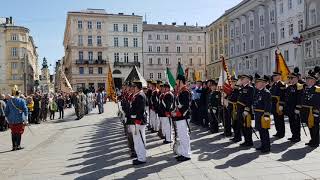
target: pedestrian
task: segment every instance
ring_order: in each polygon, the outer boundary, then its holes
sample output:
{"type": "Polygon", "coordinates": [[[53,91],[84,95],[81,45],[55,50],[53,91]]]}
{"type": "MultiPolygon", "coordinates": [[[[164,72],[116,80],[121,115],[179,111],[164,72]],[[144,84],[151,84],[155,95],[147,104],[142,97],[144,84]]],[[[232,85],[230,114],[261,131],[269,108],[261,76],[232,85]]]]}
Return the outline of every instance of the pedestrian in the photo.
{"type": "Polygon", "coordinates": [[[40,93],[36,93],[36,94],[33,98],[34,106],[34,110],[32,114],[32,122],[36,124],[40,124],[40,120],[39,118],[40,114],[41,102],[41,98],[39,94],[40,93]]]}
{"type": "Polygon", "coordinates": [[[261,144],[260,147],[256,148],[256,150],[258,150],[262,152],[262,153],[266,153],[270,152],[270,137],[269,132],[271,121],[270,117],[271,107],[271,95],[270,91],[266,89],[267,82],[269,81],[268,77],[264,76],[265,77],[260,77],[260,75],[256,74],[255,79],[255,85],[256,89],[254,95],[254,101],[253,105],[255,122],[255,127],[258,131],[260,135],[261,144]]]}
{"type": "Polygon", "coordinates": [[[48,108],[49,103],[48,94],[44,94],[41,99],[41,108],[40,117],[41,121],[46,121],[47,119],[48,112],[49,108],[48,110],[49,106],[48,108]]]}
{"type": "Polygon", "coordinates": [[[104,110],[103,106],[104,104],[103,96],[102,91],[101,87],[100,89],[99,87],[98,93],[96,98],[96,102],[98,106],[99,115],[100,114],[102,114],[104,110]]]}
{"type": "Polygon", "coordinates": [[[176,108],[171,114],[172,117],[176,127],[178,139],[179,139],[179,143],[175,142],[177,145],[176,151],[177,157],[176,156],[177,161],[186,161],[191,159],[190,134],[189,136],[190,128],[189,124],[190,120],[190,109],[189,105],[191,100],[191,94],[187,86],[186,85],[186,79],[183,75],[178,75],[176,81],[177,94],[175,100],[175,106],[176,108]]]}
{"type": "Polygon", "coordinates": [[[50,116],[50,120],[54,120],[55,118],[55,113],[57,110],[57,105],[54,99],[52,97],[49,101],[49,106],[50,116]]]}
{"type": "Polygon", "coordinates": [[[59,119],[63,119],[64,117],[64,113],[65,101],[62,95],[59,95],[58,99],[57,100],[57,104],[59,112],[59,119]]]}
{"type": "Polygon", "coordinates": [[[220,91],[218,91],[217,87],[218,83],[217,82],[212,80],[211,91],[210,95],[209,96],[209,109],[210,124],[209,126],[211,133],[218,133],[219,131],[219,116],[220,116],[219,112],[222,106],[221,103],[221,95],[220,91]]]}
{"type": "Polygon", "coordinates": [[[1,94],[0,99],[0,131],[4,131],[7,130],[8,126],[5,115],[6,104],[4,100],[5,99],[5,95],[3,94],[1,94]]]}
{"type": "Polygon", "coordinates": [[[32,96],[28,96],[27,99],[26,103],[27,101],[28,113],[29,111],[28,116],[28,120],[31,122],[29,123],[33,123],[33,121],[32,116],[33,118],[32,114],[34,110],[34,102],[32,98],[32,96]]]}
{"type": "Polygon", "coordinates": [[[17,86],[14,86],[12,93],[13,97],[9,100],[8,101],[5,111],[5,114],[7,118],[11,132],[12,138],[12,151],[20,150],[24,148],[22,147],[21,146],[21,139],[22,135],[24,132],[25,124],[27,123],[28,111],[25,101],[23,99],[19,98],[20,93],[19,92],[17,86]]]}

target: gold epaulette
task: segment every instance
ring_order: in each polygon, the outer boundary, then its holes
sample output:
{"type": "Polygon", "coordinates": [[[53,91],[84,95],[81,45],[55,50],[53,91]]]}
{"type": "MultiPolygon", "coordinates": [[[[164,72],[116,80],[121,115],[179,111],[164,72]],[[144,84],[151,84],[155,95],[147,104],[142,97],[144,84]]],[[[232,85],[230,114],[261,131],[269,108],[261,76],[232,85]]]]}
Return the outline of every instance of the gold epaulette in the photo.
{"type": "Polygon", "coordinates": [[[315,86],[315,91],[316,93],[320,93],[320,87],[319,86],[315,86]]]}
{"type": "Polygon", "coordinates": [[[303,90],[304,86],[302,85],[303,84],[297,83],[297,90],[303,90]]]}

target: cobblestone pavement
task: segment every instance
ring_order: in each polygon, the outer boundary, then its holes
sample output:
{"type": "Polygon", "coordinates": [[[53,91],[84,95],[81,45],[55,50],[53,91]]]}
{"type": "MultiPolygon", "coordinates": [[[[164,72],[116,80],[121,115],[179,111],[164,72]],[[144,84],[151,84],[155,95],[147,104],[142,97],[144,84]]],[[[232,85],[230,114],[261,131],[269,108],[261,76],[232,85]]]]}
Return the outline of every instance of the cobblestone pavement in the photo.
{"type": "MultiPolygon", "coordinates": [[[[255,179],[313,179],[320,178],[320,149],[311,149],[303,144],[309,140],[302,131],[302,141],[294,145],[286,140],[290,135],[290,130],[286,129],[287,137],[280,140],[272,139],[272,153],[263,155],[253,149],[240,148],[238,144],[233,144],[220,133],[213,135],[204,129],[196,126],[192,126],[192,160],[187,162],[179,163],[174,159],[170,145],[162,145],[162,141],[154,134],[147,133],[147,141],[148,163],[142,166],[133,167],[128,153],[127,144],[122,125],[116,116],[117,108],[115,104],[108,103],[105,107],[105,113],[101,115],[97,114],[97,110],[77,122],[70,109],[66,120],[57,120],[31,126],[26,129],[23,139],[24,150],[14,152],[10,152],[11,146],[9,131],[0,134],[0,179],[38,180],[53,179],[61,179],[65,180],[74,179],[110,179],[148,179],[152,180],[163,179],[173,180],[188,179],[193,179],[197,180],[206,179],[218,180],[223,179],[242,179],[246,180],[255,179]]],[[[260,142],[254,137],[256,147],[260,142]]],[[[271,135],[275,133],[272,126],[271,135]]]]}

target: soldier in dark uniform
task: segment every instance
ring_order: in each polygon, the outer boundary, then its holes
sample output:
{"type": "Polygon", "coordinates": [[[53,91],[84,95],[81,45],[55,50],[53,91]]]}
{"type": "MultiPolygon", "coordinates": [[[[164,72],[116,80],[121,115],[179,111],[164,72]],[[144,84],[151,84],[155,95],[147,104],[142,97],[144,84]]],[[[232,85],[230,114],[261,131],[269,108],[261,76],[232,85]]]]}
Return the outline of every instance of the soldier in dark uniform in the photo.
{"type": "Polygon", "coordinates": [[[271,95],[270,91],[266,89],[266,86],[269,79],[265,75],[263,78],[258,75],[256,75],[255,80],[255,89],[253,106],[255,122],[255,128],[259,131],[261,143],[260,147],[256,148],[256,150],[260,150],[263,154],[264,153],[270,152],[270,137],[269,132],[271,121],[270,117],[271,107],[271,95]]]}
{"type": "Polygon", "coordinates": [[[151,84],[151,88],[152,92],[150,100],[150,116],[151,132],[153,133],[157,131],[156,123],[158,116],[157,118],[157,113],[156,113],[158,106],[157,95],[159,91],[159,89],[157,89],[156,84],[158,84],[154,81],[152,81],[151,84]]]}
{"type": "Polygon", "coordinates": [[[283,109],[284,111],[285,98],[286,86],[281,80],[281,73],[274,72],[272,77],[273,81],[273,83],[270,89],[270,90],[272,97],[272,109],[271,111],[274,117],[274,121],[277,133],[274,135],[272,135],[278,138],[283,138],[285,135],[285,127],[284,116],[283,109]]]}
{"type": "Polygon", "coordinates": [[[199,106],[199,117],[200,121],[205,128],[209,127],[208,109],[209,99],[209,94],[211,91],[211,89],[209,89],[209,86],[211,86],[211,81],[207,81],[202,83],[202,88],[197,90],[197,91],[195,92],[200,93],[199,106]]]}
{"type": "MultiPolygon", "coordinates": [[[[224,128],[225,136],[227,137],[231,137],[232,135],[231,128],[233,127],[234,131],[235,129],[235,122],[234,122],[236,119],[236,106],[238,94],[239,90],[237,85],[236,84],[238,80],[235,76],[232,76],[231,79],[231,88],[233,89],[231,93],[225,97],[227,105],[227,106],[224,113],[225,113],[225,124],[224,128]]],[[[235,138],[231,139],[234,140],[234,139],[235,138]]]]}
{"type": "Polygon", "coordinates": [[[176,154],[179,155],[175,158],[179,161],[186,161],[191,159],[191,155],[190,138],[189,134],[190,130],[189,124],[190,118],[190,108],[191,94],[187,86],[186,85],[186,80],[184,76],[180,75],[179,74],[176,81],[177,87],[177,92],[175,100],[175,109],[171,114],[172,118],[176,125],[177,135],[179,139],[179,141],[176,154]]]}
{"type": "Polygon", "coordinates": [[[200,125],[204,126],[204,125],[201,118],[200,120],[200,100],[202,89],[202,81],[197,81],[195,87],[193,87],[192,92],[192,100],[191,104],[192,122],[198,125],[200,125]]]}
{"type": "MultiPolygon", "coordinates": [[[[251,124],[252,116],[252,107],[253,101],[254,89],[251,84],[252,76],[246,75],[241,75],[240,77],[242,86],[240,90],[239,89],[239,94],[237,104],[237,120],[238,126],[240,126],[242,130],[243,135],[245,139],[245,143],[239,144],[242,146],[246,146],[248,147],[253,146],[252,135],[252,128],[251,124]]],[[[241,135],[240,138],[238,132],[235,138],[238,142],[239,138],[241,141],[241,135]]]]}
{"type": "Polygon", "coordinates": [[[159,84],[160,89],[159,90],[158,97],[157,95],[158,99],[158,112],[157,110],[159,124],[159,128],[158,135],[161,139],[165,139],[163,125],[163,120],[165,119],[161,118],[159,117],[161,117],[160,114],[161,112],[159,111],[164,111],[160,109],[161,105],[161,96],[163,96],[165,92],[164,88],[164,84],[165,83],[161,82],[159,84]]]}
{"type": "Polygon", "coordinates": [[[147,126],[148,130],[151,130],[150,114],[151,98],[152,92],[152,88],[151,86],[152,80],[148,80],[147,82],[148,84],[148,88],[146,93],[147,101],[147,108],[146,106],[147,112],[147,120],[148,124],[147,126]]]}
{"type": "Polygon", "coordinates": [[[142,84],[140,80],[138,80],[133,82],[134,89],[134,93],[130,108],[130,121],[134,121],[134,127],[133,138],[135,151],[137,155],[137,159],[133,161],[133,165],[137,165],[141,164],[146,163],[146,143],[145,130],[147,122],[146,121],[145,106],[146,108],[146,96],[142,90],[142,84]]]}
{"type": "Polygon", "coordinates": [[[167,83],[166,82],[163,86],[163,92],[160,97],[159,110],[159,118],[162,124],[162,129],[165,139],[163,143],[166,144],[171,143],[172,141],[172,128],[171,115],[171,111],[173,111],[174,105],[174,96],[172,92],[170,90],[170,85],[167,83]]]}
{"type": "Polygon", "coordinates": [[[298,83],[300,74],[299,73],[299,69],[295,68],[294,72],[289,75],[289,79],[290,83],[286,90],[286,100],[285,105],[286,103],[285,110],[286,114],[289,118],[290,128],[292,134],[292,138],[287,139],[293,142],[297,142],[301,141],[300,132],[301,128],[300,124],[300,119],[299,115],[301,107],[301,101],[303,90],[304,89],[303,84],[298,83]]]}
{"type": "Polygon", "coordinates": [[[306,88],[302,96],[302,104],[301,115],[302,121],[307,123],[310,132],[311,140],[305,145],[315,148],[319,146],[319,119],[320,99],[320,87],[316,85],[318,79],[314,71],[309,71],[308,75],[306,78],[306,88]]]}
{"type": "Polygon", "coordinates": [[[216,81],[212,81],[211,92],[209,96],[209,108],[208,108],[210,120],[210,131],[213,133],[218,133],[219,131],[219,110],[221,107],[221,95],[220,91],[217,90],[217,83],[216,81]]]}

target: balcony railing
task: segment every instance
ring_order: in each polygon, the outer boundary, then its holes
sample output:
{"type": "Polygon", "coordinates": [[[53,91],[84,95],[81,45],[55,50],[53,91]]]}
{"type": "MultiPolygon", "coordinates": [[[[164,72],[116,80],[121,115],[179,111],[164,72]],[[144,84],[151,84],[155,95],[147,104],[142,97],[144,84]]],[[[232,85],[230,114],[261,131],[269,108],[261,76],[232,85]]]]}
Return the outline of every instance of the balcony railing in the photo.
{"type": "Polygon", "coordinates": [[[131,67],[135,66],[140,67],[140,62],[114,62],[114,67],[131,67]]]}
{"type": "Polygon", "coordinates": [[[81,65],[96,65],[94,64],[100,65],[107,64],[107,61],[105,60],[100,59],[102,60],[98,59],[100,60],[86,60],[82,59],[84,60],[76,60],[76,64],[81,65]]]}

